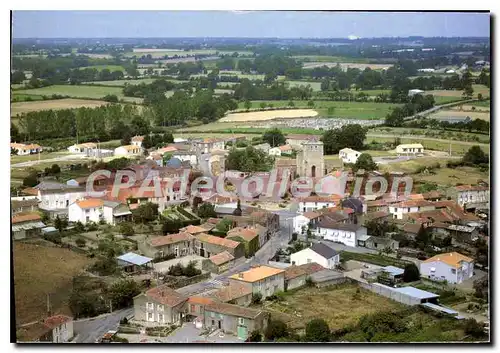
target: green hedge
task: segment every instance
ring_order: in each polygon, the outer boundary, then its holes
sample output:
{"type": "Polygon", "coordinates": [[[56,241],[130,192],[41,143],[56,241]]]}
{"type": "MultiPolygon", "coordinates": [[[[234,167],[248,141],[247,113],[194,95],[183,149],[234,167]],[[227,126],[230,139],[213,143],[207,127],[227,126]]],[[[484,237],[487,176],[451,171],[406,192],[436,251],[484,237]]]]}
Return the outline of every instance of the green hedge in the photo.
{"type": "Polygon", "coordinates": [[[386,256],[375,254],[356,253],[352,252],[342,251],[340,253],[340,258],[346,261],[350,260],[354,260],[358,261],[365,262],[381,266],[389,266],[389,265],[401,268],[404,268],[407,264],[411,263],[411,262],[386,256]]]}

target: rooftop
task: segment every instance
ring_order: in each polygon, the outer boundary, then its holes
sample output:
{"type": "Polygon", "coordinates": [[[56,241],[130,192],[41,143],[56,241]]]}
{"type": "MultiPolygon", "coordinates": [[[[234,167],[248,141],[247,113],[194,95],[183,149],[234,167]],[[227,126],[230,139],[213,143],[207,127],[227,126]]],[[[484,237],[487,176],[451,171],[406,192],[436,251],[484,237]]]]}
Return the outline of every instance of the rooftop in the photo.
{"type": "Polygon", "coordinates": [[[248,318],[253,319],[262,313],[262,311],[239,306],[230,304],[222,303],[215,303],[205,307],[205,311],[220,313],[231,316],[248,318]]]}
{"type": "Polygon", "coordinates": [[[64,323],[71,321],[72,319],[71,317],[64,315],[56,315],[46,318],[44,321],[44,325],[49,328],[52,329],[59,326],[64,323]]]}
{"type": "Polygon", "coordinates": [[[199,226],[191,225],[187,225],[189,226],[180,229],[181,232],[184,232],[189,233],[194,235],[195,234],[203,233],[207,231],[205,228],[199,226]]]}
{"type": "Polygon", "coordinates": [[[315,243],[309,248],[321,256],[327,259],[329,259],[337,255],[339,253],[330,247],[322,243],[315,243]]]}
{"type": "Polygon", "coordinates": [[[214,301],[212,298],[200,296],[193,296],[188,298],[187,302],[193,304],[205,305],[209,305],[214,303],[214,301]]]}
{"type": "Polygon", "coordinates": [[[387,266],[382,268],[382,270],[385,272],[387,272],[394,276],[396,276],[403,275],[404,271],[405,270],[394,266],[387,266]]]}
{"type": "Polygon", "coordinates": [[[172,244],[185,241],[189,241],[193,239],[192,235],[188,233],[175,233],[177,234],[172,234],[165,236],[161,236],[153,238],[149,240],[149,244],[154,247],[162,246],[170,244],[172,244]]]}
{"type": "Polygon", "coordinates": [[[284,270],[271,267],[267,266],[258,266],[246,271],[235,274],[229,277],[229,278],[247,282],[254,282],[259,281],[268,277],[276,275],[284,272],[284,270]]]}
{"type": "Polygon", "coordinates": [[[120,260],[136,265],[140,266],[148,263],[152,261],[154,259],[147,257],[131,252],[130,252],[128,253],[127,253],[117,257],[118,260],[120,260]]]}
{"type": "Polygon", "coordinates": [[[84,199],[86,200],[82,200],[76,201],[76,203],[81,209],[85,209],[94,208],[100,207],[104,205],[104,201],[101,199],[84,199]]]}
{"type": "Polygon", "coordinates": [[[254,229],[243,228],[241,227],[236,227],[227,232],[227,237],[225,238],[239,237],[243,239],[248,242],[252,240],[258,236],[258,232],[254,229]]]}
{"type": "Polygon", "coordinates": [[[184,302],[188,299],[176,291],[166,285],[162,285],[148,290],[145,294],[146,296],[151,298],[158,302],[166,305],[170,307],[174,307],[184,302]]]}
{"type": "Polygon", "coordinates": [[[228,302],[232,300],[237,299],[252,293],[252,290],[250,286],[242,283],[230,282],[229,286],[224,287],[213,294],[214,298],[224,303],[228,302]]]}
{"type": "Polygon", "coordinates": [[[234,259],[234,256],[228,252],[226,251],[224,251],[220,253],[215,255],[212,255],[209,259],[211,262],[218,266],[219,265],[224,264],[234,259]]]}
{"type": "Polygon", "coordinates": [[[290,280],[299,276],[304,275],[309,275],[316,272],[323,270],[325,268],[320,265],[316,263],[310,263],[306,264],[297,266],[293,265],[285,269],[285,280],[290,280]]]}
{"type": "Polygon", "coordinates": [[[424,261],[424,263],[437,262],[435,261],[443,262],[447,264],[456,268],[459,268],[462,261],[469,262],[469,263],[474,261],[472,258],[468,257],[457,252],[453,252],[449,253],[445,253],[436,255],[424,261]]]}
{"type": "Polygon", "coordinates": [[[396,288],[395,291],[408,295],[415,298],[423,299],[427,299],[439,297],[439,295],[434,293],[418,289],[418,288],[417,288],[409,286],[406,287],[396,288]]]}
{"type": "Polygon", "coordinates": [[[196,239],[203,242],[210,243],[216,245],[222,246],[228,248],[233,248],[233,249],[240,245],[240,243],[236,241],[231,240],[218,237],[206,234],[205,233],[201,233],[201,234],[196,235],[196,239]]]}
{"type": "Polygon", "coordinates": [[[337,223],[329,219],[326,218],[319,221],[318,226],[319,228],[336,229],[354,232],[361,228],[361,224],[349,224],[337,223]]]}
{"type": "Polygon", "coordinates": [[[14,215],[12,218],[12,224],[20,223],[24,222],[28,222],[41,221],[41,216],[37,213],[21,213],[14,215]]]}

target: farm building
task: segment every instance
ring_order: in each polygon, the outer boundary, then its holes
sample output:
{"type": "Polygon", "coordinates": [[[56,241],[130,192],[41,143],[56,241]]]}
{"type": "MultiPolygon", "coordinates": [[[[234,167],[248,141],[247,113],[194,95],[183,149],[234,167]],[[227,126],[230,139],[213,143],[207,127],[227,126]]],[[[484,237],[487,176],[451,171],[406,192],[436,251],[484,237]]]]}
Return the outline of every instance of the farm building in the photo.
{"type": "Polygon", "coordinates": [[[17,240],[35,237],[39,236],[41,233],[41,229],[45,227],[45,224],[41,220],[41,216],[37,213],[18,213],[12,217],[11,221],[12,225],[12,232],[14,240],[17,240]]]}
{"type": "Polygon", "coordinates": [[[131,138],[131,144],[138,147],[142,147],[142,143],[144,139],[144,136],[135,136],[131,138]]]}
{"type": "Polygon", "coordinates": [[[233,265],[234,261],[234,256],[226,251],[220,253],[212,256],[204,261],[203,260],[202,266],[203,270],[205,270],[215,274],[222,273],[228,270],[233,265]]]}
{"type": "Polygon", "coordinates": [[[152,258],[147,257],[131,252],[124,254],[117,257],[117,263],[119,267],[123,269],[123,271],[128,272],[137,272],[143,270],[147,270],[148,268],[152,268],[152,258]]]}
{"type": "Polygon", "coordinates": [[[229,277],[230,283],[246,284],[252,291],[252,293],[260,293],[264,299],[265,298],[274,294],[275,292],[284,290],[285,272],[284,270],[266,266],[257,266],[259,267],[254,267],[247,271],[238,273],[229,277]]]}
{"type": "Polygon", "coordinates": [[[326,245],[321,243],[315,243],[309,248],[307,248],[292,254],[291,253],[290,260],[292,264],[297,266],[315,262],[323,267],[328,269],[332,269],[339,264],[340,260],[340,256],[338,252],[326,245]]]}
{"type": "Polygon", "coordinates": [[[361,154],[362,153],[349,148],[344,148],[339,151],[339,159],[341,159],[343,163],[352,163],[352,164],[356,163],[356,162],[358,158],[361,154]]]}
{"type": "Polygon", "coordinates": [[[413,96],[419,94],[424,94],[424,91],[419,89],[412,89],[408,91],[408,96],[413,96]]]}
{"type": "Polygon", "coordinates": [[[424,153],[424,148],[422,144],[401,144],[396,147],[396,153],[401,154],[419,154],[424,153]]]}
{"type": "Polygon", "coordinates": [[[126,146],[121,146],[115,149],[114,151],[114,155],[117,156],[125,156],[140,155],[142,152],[142,148],[134,145],[124,145],[126,146]]]}
{"type": "Polygon", "coordinates": [[[76,144],[69,147],[68,146],[68,151],[72,153],[86,153],[90,150],[94,150],[97,149],[97,144],[92,142],[87,142],[89,143],[76,144]]]}
{"type": "Polygon", "coordinates": [[[15,143],[11,143],[10,146],[11,149],[15,149],[17,155],[24,155],[35,154],[41,152],[43,150],[41,146],[37,144],[27,144],[15,143]]]}

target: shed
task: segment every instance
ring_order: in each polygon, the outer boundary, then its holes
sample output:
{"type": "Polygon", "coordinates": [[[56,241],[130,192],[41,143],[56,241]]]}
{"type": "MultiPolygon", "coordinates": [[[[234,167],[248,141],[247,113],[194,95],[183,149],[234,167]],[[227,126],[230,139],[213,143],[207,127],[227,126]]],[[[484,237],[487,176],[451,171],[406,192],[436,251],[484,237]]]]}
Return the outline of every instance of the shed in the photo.
{"type": "Polygon", "coordinates": [[[122,267],[126,272],[135,272],[141,269],[150,267],[147,265],[152,262],[152,258],[147,257],[131,252],[130,252],[117,257],[118,266],[122,267]]]}
{"type": "Polygon", "coordinates": [[[402,294],[410,297],[414,299],[419,300],[421,304],[422,303],[433,300],[438,299],[439,295],[434,293],[419,289],[414,287],[408,286],[407,287],[403,287],[395,289],[398,292],[402,294]]]}

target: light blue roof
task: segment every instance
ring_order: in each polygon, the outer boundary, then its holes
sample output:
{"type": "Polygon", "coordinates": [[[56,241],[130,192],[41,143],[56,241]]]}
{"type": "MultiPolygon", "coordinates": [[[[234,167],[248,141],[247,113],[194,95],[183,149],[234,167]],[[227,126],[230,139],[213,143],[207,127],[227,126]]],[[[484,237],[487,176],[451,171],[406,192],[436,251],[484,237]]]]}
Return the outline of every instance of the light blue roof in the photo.
{"type": "Polygon", "coordinates": [[[139,255],[132,252],[128,252],[130,253],[127,253],[117,257],[117,259],[136,265],[143,265],[152,261],[153,259],[151,258],[139,255]]]}
{"type": "Polygon", "coordinates": [[[458,312],[452,309],[442,306],[430,303],[423,303],[422,305],[438,311],[440,311],[448,314],[455,315],[459,314],[458,312]]]}
{"type": "Polygon", "coordinates": [[[382,268],[384,271],[389,273],[394,276],[402,275],[404,273],[404,269],[399,268],[394,266],[387,266],[382,268]]]}
{"type": "Polygon", "coordinates": [[[414,287],[408,286],[409,287],[405,287],[397,288],[396,291],[411,296],[415,298],[423,299],[434,298],[439,297],[439,295],[434,293],[428,292],[414,287]]]}

